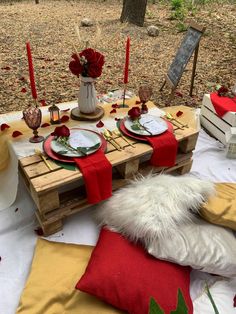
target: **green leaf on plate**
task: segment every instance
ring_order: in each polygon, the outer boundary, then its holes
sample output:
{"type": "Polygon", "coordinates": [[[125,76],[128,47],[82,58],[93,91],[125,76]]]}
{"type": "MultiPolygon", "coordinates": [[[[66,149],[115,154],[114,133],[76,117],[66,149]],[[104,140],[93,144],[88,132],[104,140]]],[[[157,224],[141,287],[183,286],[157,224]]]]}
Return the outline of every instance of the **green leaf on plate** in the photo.
{"type": "Polygon", "coordinates": [[[154,298],[151,297],[149,305],[149,314],[164,314],[164,312],[156,302],[154,299],[154,298]]]}
{"type": "Polygon", "coordinates": [[[58,151],[57,154],[62,154],[62,155],[67,153],[69,151],[65,150],[60,150],[62,151],[58,151]]]}
{"type": "Polygon", "coordinates": [[[134,124],[130,127],[134,130],[142,130],[139,125],[135,124],[134,124]]]}

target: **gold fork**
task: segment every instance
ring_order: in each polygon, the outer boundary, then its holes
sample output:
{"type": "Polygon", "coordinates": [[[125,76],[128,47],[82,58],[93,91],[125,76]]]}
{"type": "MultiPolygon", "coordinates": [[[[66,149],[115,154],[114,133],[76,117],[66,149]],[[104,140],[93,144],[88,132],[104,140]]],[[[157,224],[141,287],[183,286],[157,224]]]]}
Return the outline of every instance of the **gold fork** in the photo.
{"type": "Polygon", "coordinates": [[[116,129],[113,131],[115,135],[122,137],[123,140],[127,143],[134,148],[135,148],[134,144],[129,141],[118,129],[116,129]]]}
{"type": "Polygon", "coordinates": [[[117,147],[118,145],[120,149],[122,149],[121,145],[114,139],[113,134],[109,129],[105,129],[105,131],[108,137],[109,136],[111,138],[114,143],[116,143],[117,147]]]}
{"type": "Polygon", "coordinates": [[[114,146],[117,150],[121,151],[123,149],[119,148],[121,147],[117,145],[115,141],[114,143],[114,141],[111,137],[108,132],[104,131],[103,134],[105,139],[114,146]]]}
{"type": "Polygon", "coordinates": [[[188,128],[189,127],[188,124],[184,124],[180,121],[176,119],[172,116],[173,115],[168,112],[166,112],[166,116],[168,120],[173,121],[174,121],[179,124],[179,125],[176,125],[180,128],[188,128]],[[178,126],[180,125],[181,127],[178,126]]]}
{"type": "Polygon", "coordinates": [[[36,148],[35,151],[36,154],[41,157],[44,162],[49,169],[49,170],[53,170],[53,168],[52,167],[46,159],[42,152],[41,151],[41,150],[36,148]]]}

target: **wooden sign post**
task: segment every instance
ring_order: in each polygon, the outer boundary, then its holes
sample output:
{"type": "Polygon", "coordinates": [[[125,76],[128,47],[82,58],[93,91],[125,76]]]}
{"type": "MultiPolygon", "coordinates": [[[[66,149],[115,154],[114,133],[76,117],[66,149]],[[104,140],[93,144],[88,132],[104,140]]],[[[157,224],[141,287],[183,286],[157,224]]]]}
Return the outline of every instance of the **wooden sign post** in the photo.
{"type": "Polygon", "coordinates": [[[170,102],[174,95],[174,92],[177,86],[185,68],[191,57],[194,51],[194,57],[193,64],[191,81],[190,90],[190,96],[192,96],[196,67],[199,47],[199,43],[202,35],[205,30],[205,28],[192,21],[189,26],[188,30],[177,52],[175,57],[170,66],[164,82],[160,89],[160,91],[163,89],[166,83],[170,86],[171,90],[170,102]]]}

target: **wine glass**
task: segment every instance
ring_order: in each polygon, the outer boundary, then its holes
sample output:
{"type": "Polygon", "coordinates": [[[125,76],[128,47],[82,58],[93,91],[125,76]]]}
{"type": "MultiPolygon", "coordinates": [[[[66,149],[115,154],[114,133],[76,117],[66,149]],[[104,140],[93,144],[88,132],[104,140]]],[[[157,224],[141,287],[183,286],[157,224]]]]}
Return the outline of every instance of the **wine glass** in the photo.
{"type": "Polygon", "coordinates": [[[146,85],[141,85],[138,92],[140,100],[142,104],[141,107],[141,111],[143,114],[148,112],[148,109],[146,103],[147,102],[149,101],[152,95],[152,88],[150,86],[146,85]]]}
{"type": "Polygon", "coordinates": [[[42,114],[41,110],[37,107],[35,107],[31,106],[26,109],[23,110],[23,117],[25,122],[29,128],[33,130],[33,134],[35,135],[28,140],[32,143],[38,143],[44,140],[44,138],[43,136],[39,136],[38,133],[37,129],[38,129],[41,123],[42,118],[42,114]]]}

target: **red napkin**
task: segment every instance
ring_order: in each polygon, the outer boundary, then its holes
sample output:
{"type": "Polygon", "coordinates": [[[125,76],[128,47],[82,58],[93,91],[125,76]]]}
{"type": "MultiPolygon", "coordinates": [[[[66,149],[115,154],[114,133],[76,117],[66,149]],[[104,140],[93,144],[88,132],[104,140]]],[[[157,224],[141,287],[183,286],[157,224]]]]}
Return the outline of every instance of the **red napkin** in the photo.
{"type": "Polygon", "coordinates": [[[217,93],[214,93],[210,94],[211,101],[214,107],[216,112],[219,117],[223,117],[225,113],[229,112],[236,112],[236,97],[232,98],[222,96],[218,96],[218,94],[217,93]]]}
{"type": "Polygon", "coordinates": [[[112,196],[112,166],[106,157],[101,148],[98,151],[88,156],[79,158],[74,158],[75,163],[79,168],[82,173],[85,184],[87,195],[87,199],[88,203],[93,204],[99,203],[99,202],[104,200],[112,196]]]}
{"type": "Polygon", "coordinates": [[[178,148],[178,142],[173,134],[173,133],[168,130],[165,132],[157,136],[145,137],[146,139],[150,144],[153,148],[153,152],[150,161],[150,163],[154,166],[170,167],[175,165],[177,152],[178,148]]]}

